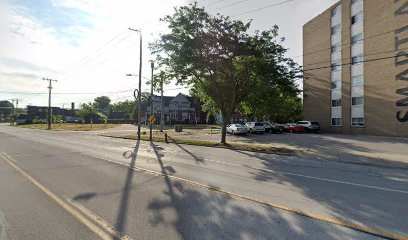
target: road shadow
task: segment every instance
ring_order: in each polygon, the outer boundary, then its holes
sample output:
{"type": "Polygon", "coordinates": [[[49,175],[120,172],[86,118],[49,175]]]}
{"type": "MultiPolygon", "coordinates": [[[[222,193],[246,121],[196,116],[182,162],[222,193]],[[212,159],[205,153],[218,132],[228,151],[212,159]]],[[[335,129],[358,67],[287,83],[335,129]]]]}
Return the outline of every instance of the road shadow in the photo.
{"type": "MultiPolygon", "coordinates": [[[[290,186],[300,192],[306,198],[318,203],[325,208],[337,219],[345,219],[374,228],[380,229],[406,235],[408,231],[400,231],[403,229],[408,229],[408,222],[406,216],[408,216],[408,209],[402,203],[408,202],[408,195],[369,189],[335,183],[302,177],[303,176],[327,176],[327,178],[337,180],[336,176],[343,176],[339,179],[347,182],[344,177],[350,174],[353,178],[350,182],[362,183],[370,185],[376,186],[376,180],[382,182],[384,177],[381,172],[380,168],[370,166],[364,167],[355,165],[330,167],[325,164],[320,165],[307,166],[300,164],[280,161],[276,162],[270,158],[280,158],[280,156],[272,156],[268,158],[264,156],[240,151],[235,151],[251,158],[259,159],[263,166],[256,169],[248,167],[248,171],[254,180],[264,183],[275,183],[290,186]],[[328,170],[335,174],[330,176],[323,172],[328,170]],[[367,178],[373,180],[373,182],[367,182],[367,178]],[[397,203],[395,204],[387,204],[385,208],[384,203],[397,203]],[[285,172],[293,173],[295,175],[285,174],[285,172]],[[317,175],[313,173],[321,172],[317,175]]],[[[408,180],[408,174],[406,170],[393,170],[395,175],[403,176],[408,180]]],[[[398,189],[396,185],[391,187],[398,189]]]]}
{"type": "Polygon", "coordinates": [[[119,232],[124,233],[126,229],[127,215],[128,211],[129,199],[129,195],[132,189],[132,181],[134,181],[134,174],[135,172],[133,168],[136,164],[136,161],[139,148],[140,144],[140,140],[137,140],[137,141],[132,153],[131,151],[129,155],[129,151],[123,153],[124,158],[130,157],[130,164],[128,168],[125,183],[123,187],[122,192],[121,198],[119,206],[119,211],[117,215],[116,224],[115,222],[115,227],[119,232]]]}
{"type": "MultiPolygon", "coordinates": [[[[274,239],[316,239],[322,236],[327,239],[344,239],[345,234],[352,238],[358,238],[360,233],[349,231],[339,227],[312,220],[301,216],[294,218],[293,214],[258,204],[231,198],[229,195],[203,188],[198,188],[170,178],[169,175],[175,173],[176,169],[172,168],[174,171],[169,172],[162,159],[163,155],[160,152],[157,145],[151,143],[151,147],[153,148],[162,173],[165,186],[165,191],[163,192],[167,198],[159,197],[155,197],[151,199],[147,207],[152,213],[150,220],[150,224],[156,226],[162,225],[176,229],[182,239],[257,239],[261,240],[274,239]],[[310,232],[310,228],[319,229],[314,232],[310,232]],[[320,228],[315,228],[317,223],[320,228]]],[[[220,189],[216,186],[212,186],[213,189],[220,189]]]]}
{"type": "Polygon", "coordinates": [[[194,159],[197,164],[206,164],[205,161],[205,159],[201,157],[199,157],[194,154],[190,151],[186,149],[186,148],[176,142],[174,142],[174,144],[189,155],[194,159]]]}

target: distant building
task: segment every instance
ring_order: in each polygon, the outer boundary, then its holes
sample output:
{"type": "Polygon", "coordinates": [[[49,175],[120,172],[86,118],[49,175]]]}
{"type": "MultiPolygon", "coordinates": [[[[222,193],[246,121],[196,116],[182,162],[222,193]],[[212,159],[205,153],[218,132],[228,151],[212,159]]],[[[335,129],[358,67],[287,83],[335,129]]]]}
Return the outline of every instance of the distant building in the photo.
{"type": "Polygon", "coordinates": [[[341,0],[334,5],[307,23],[303,27],[303,42],[304,94],[304,120],[318,121],[324,131],[337,133],[399,136],[408,137],[408,62],[407,55],[408,41],[408,1],[388,0],[379,1],[369,0],[341,0]]]}
{"type": "MultiPolygon", "coordinates": [[[[28,105],[27,108],[27,120],[31,122],[32,121],[37,117],[37,118],[41,119],[46,120],[47,118],[48,107],[44,106],[34,106],[28,105]]],[[[71,108],[72,109],[66,109],[58,107],[52,107],[52,115],[61,115],[65,121],[74,121],[78,119],[77,115],[76,117],[76,112],[77,110],[73,108],[74,106],[73,104],[71,108]]]]}
{"type": "MultiPolygon", "coordinates": [[[[205,123],[205,115],[201,109],[201,104],[198,100],[180,93],[176,96],[163,96],[164,112],[164,118],[165,124],[174,124],[178,123],[193,124],[205,123]]],[[[156,119],[156,124],[160,124],[161,110],[161,96],[154,96],[153,98],[149,98],[149,103],[146,109],[145,115],[147,120],[150,116],[150,109],[152,103],[153,105],[153,114],[156,119]]]]}

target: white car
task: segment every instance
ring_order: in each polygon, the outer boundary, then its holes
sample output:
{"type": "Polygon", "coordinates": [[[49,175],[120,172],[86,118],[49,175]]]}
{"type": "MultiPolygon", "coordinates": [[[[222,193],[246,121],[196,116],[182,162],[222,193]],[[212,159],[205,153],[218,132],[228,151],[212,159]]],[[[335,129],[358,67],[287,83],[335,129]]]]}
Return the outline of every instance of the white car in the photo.
{"type": "Polygon", "coordinates": [[[234,135],[237,134],[247,134],[248,131],[247,130],[246,126],[241,124],[230,124],[229,126],[228,124],[226,131],[227,129],[227,133],[230,133],[234,135]]]}
{"type": "Polygon", "coordinates": [[[265,127],[263,123],[259,122],[247,122],[246,125],[247,128],[249,133],[261,133],[261,134],[265,132],[265,127]]]}

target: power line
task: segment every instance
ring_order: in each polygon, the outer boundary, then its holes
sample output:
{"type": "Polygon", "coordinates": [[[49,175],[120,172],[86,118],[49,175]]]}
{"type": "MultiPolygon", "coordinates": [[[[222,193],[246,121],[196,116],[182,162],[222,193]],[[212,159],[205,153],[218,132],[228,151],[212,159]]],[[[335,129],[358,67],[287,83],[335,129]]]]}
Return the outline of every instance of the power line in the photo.
{"type": "MultiPolygon", "coordinates": [[[[391,51],[380,52],[368,54],[365,54],[363,55],[364,57],[369,56],[378,55],[382,54],[391,53],[395,52],[395,50],[391,50],[391,51]]],[[[321,62],[315,63],[307,64],[308,66],[312,65],[316,65],[326,63],[332,63],[332,61],[323,61],[325,62],[321,62]]],[[[348,60],[352,58],[353,57],[348,57],[350,58],[342,58],[338,60],[348,60]]],[[[399,49],[400,51],[403,50],[408,50],[408,48],[402,48],[404,49],[399,49]]]]}
{"type": "MultiPolygon", "coordinates": [[[[300,57],[314,54],[328,50],[331,50],[331,46],[330,48],[327,48],[318,50],[311,52],[296,56],[290,58],[296,58],[300,57]]],[[[361,39],[360,41],[361,41],[378,37],[387,34],[392,33],[396,30],[392,30],[390,31],[384,32],[374,35],[364,38],[361,39]]],[[[347,42],[340,45],[341,46],[351,45],[352,44],[351,42],[347,42]]]]}
{"type": "Polygon", "coordinates": [[[84,57],[78,60],[74,63],[63,69],[56,72],[55,74],[58,74],[64,72],[73,67],[79,64],[83,61],[91,57],[92,57],[92,55],[102,50],[111,43],[124,33],[127,31],[125,30],[123,30],[117,34],[112,38],[109,40],[99,48],[91,53],[92,54],[87,55],[84,57]]]}
{"type": "Polygon", "coordinates": [[[220,3],[225,1],[227,0],[216,0],[218,1],[214,1],[208,4],[207,7],[220,3]]]}
{"type": "MultiPolygon", "coordinates": [[[[371,62],[376,61],[385,60],[393,58],[398,57],[398,55],[394,55],[392,56],[380,58],[370,59],[357,62],[359,63],[371,62]]],[[[321,67],[308,69],[303,70],[304,72],[308,71],[319,70],[319,69],[332,68],[332,65],[328,66],[321,67]]],[[[341,66],[352,65],[351,61],[350,63],[338,64],[335,65],[337,66],[341,66]]]]}
{"type": "Polygon", "coordinates": [[[272,7],[285,4],[286,3],[288,3],[293,1],[295,0],[288,0],[284,1],[273,4],[268,5],[260,8],[245,12],[231,16],[231,17],[235,17],[244,15],[255,12],[259,11],[272,7]]]}
{"type": "MultiPolygon", "coordinates": [[[[84,61],[76,63],[78,64],[72,65],[74,67],[68,70],[63,71],[59,72],[62,73],[62,76],[69,75],[73,73],[71,72],[80,72],[87,69],[88,64],[96,59],[97,59],[106,53],[106,50],[102,51],[101,51],[97,54],[92,56],[87,59],[83,59],[84,61]]],[[[111,46],[113,47],[118,45],[124,41],[129,37],[129,35],[124,37],[111,46]]],[[[116,55],[116,51],[115,51],[111,54],[116,55]]],[[[111,51],[115,48],[111,48],[110,51],[111,51]]],[[[107,59],[103,60],[106,61],[106,60],[107,59]]]]}
{"type": "Polygon", "coordinates": [[[78,70],[71,73],[64,74],[63,76],[65,76],[64,79],[69,79],[75,76],[80,75],[86,70],[89,71],[96,68],[97,67],[99,67],[108,62],[114,59],[113,57],[117,56],[119,54],[124,50],[130,49],[131,48],[137,45],[139,43],[132,42],[132,43],[114,52],[110,57],[106,58],[101,61],[97,63],[92,65],[88,65],[88,67],[86,67],[78,68],[78,70]]]}
{"type": "MultiPolygon", "coordinates": [[[[63,92],[57,93],[52,93],[55,95],[80,95],[97,94],[105,94],[122,93],[128,91],[133,90],[133,88],[124,90],[119,91],[105,92],[87,92],[83,93],[79,92],[69,92],[61,93],[63,92]]],[[[49,93],[41,92],[24,92],[6,91],[0,91],[0,93],[11,94],[47,94],[49,93]]]]}
{"type": "Polygon", "coordinates": [[[250,0],[243,0],[236,2],[223,6],[210,10],[210,11],[214,11],[222,9],[236,5],[249,1],[250,0]]]}

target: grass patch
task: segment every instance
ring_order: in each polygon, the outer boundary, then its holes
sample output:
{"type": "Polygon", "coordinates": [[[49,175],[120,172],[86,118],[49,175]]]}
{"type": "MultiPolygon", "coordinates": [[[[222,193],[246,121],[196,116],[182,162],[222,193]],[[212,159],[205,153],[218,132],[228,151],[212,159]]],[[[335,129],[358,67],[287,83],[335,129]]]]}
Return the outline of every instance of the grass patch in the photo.
{"type": "MultiPolygon", "coordinates": [[[[192,145],[210,147],[223,148],[228,149],[245,151],[260,152],[266,153],[289,154],[293,154],[301,152],[300,150],[291,149],[285,148],[279,148],[271,146],[260,144],[252,144],[232,143],[228,143],[224,144],[213,141],[202,140],[188,139],[184,139],[168,137],[168,142],[172,143],[181,144],[185,144],[192,145]]],[[[128,136],[118,137],[120,138],[136,140],[138,136],[132,135],[126,135],[128,136]]],[[[165,142],[165,139],[162,137],[153,136],[153,141],[161,142],[165,142]]],[[[149,136],[141,136],[141,140],[145,140],[149,141],[149,136]]]]}
{"type": "MultiPolygon", "coordinates": [[[[61,131],[62,130],[83,131],[93,131],[107,129],[115,127],[120,126],[120,124],[92,124],[92,128],[91,129],[91,124],[78,124],[64,123],[60,125],[58,124],[52,124],[51,126],[51,130],[61,131]]],[[[35,129],[46,130],[48,126],[46,125],[48,124],[29,124],[25,125],[17,125],[17,127],[35,129]]]]}

